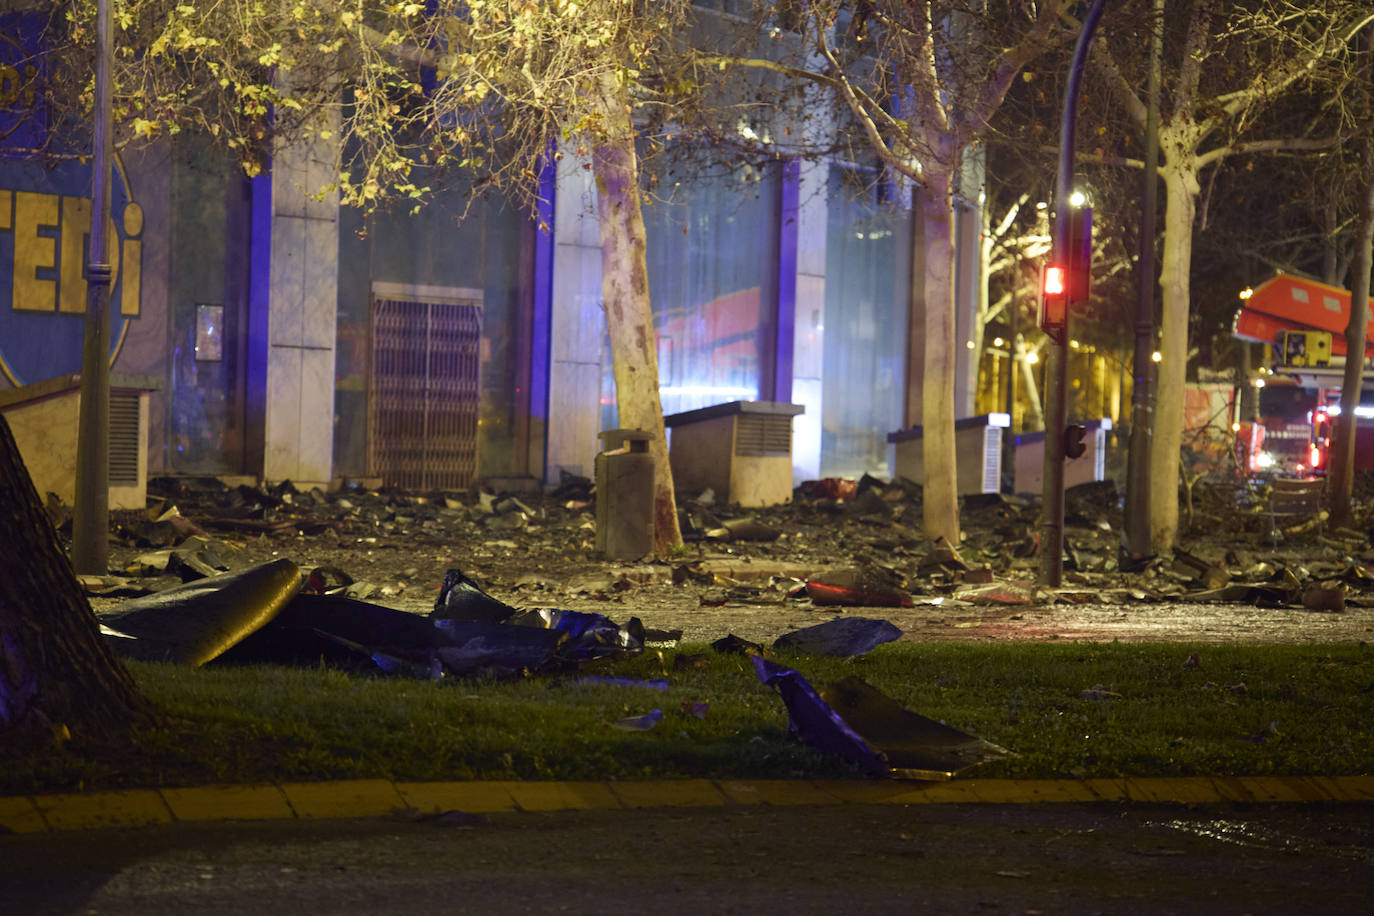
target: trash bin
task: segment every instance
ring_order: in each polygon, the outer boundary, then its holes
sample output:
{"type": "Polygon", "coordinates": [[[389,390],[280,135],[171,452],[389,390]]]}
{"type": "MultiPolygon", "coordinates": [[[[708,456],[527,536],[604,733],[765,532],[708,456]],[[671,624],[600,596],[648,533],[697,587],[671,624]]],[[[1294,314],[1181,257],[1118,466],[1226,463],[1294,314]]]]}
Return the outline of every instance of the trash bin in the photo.
{"type": "Polygon", "coordinates": [[[595,458],[596,502],[595,546],[597,552],[608,559],[637,559],[651,553],[654,547],[654,459],[647,449],[653,434],[643,430],[613,429],[598,433],[604,443],[602,452],[595,458]]]}

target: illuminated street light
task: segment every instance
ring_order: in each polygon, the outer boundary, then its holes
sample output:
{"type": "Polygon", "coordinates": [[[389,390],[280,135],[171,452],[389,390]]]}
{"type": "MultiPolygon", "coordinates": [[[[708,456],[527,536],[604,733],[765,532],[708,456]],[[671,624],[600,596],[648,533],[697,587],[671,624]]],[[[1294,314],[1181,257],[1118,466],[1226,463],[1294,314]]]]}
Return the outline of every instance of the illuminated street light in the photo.
{"type": "Polygon", "coordinates": [[[1162,353],[1158,351],[1154,351],[1151,355],[1151,360],[1155,363],[1160,363],[1162,360],[1162,353]]]}

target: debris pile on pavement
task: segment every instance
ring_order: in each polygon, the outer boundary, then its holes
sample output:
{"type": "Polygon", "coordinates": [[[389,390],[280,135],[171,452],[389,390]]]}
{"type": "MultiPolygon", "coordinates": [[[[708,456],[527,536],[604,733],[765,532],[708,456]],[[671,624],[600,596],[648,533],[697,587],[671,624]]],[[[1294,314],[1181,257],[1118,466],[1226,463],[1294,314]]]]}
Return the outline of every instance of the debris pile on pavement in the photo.
{"type": "MultiPolygon", "coordinates": [[[[462,567],[473,578],[444,586],[441,601],[464,606],[479,581],[521,594],[523,604],[556,605],[569,594],[613,601],[637,585],[659,580],[695,590],[703,607],[796,605],[843,612],[853,608],[1008,607],[1064,603],[1229,602],[1333,612],[1374,604],[1373,552],[1367,534],[1303,521],[1280,530],[1265,510],[1264,494],[1242,485],[1196,489],[1189,506],[1196,527],[1168,557],[1123,557],[1120,497],[1110,481],[1074,487],[1066,495],[1063,588],[1036,586],[1039,561],[1038,499],[996,493],[962,499],[963,541],[958,546],[921,537],[921,488],[904,480],[886,482],[867,476],[858,481],[827,479],[799,487],[791,504],[745,510],[718,504],[711,493],[680,494],[685,556],[646,558],[637,566],[607,562],[595,555],[592,482],[571,476],[549,492],[419,494],[347,484],[335,492],[296,489],[289,481],[271,487],[227,486],[214,478],[165,478],[149,481],[150,509],[114,514],[118,571],[83,580],[90,595],[107,599],[145,594],[281,558],[292,559],[322,580],[305,588],[368,602],[397,603],[413,585],[430,589],[438,568],[462,567]],[[745,576],[751,563],[755,569],[797,570],[789,574],[745,576]]],[[[464,612],[494,623],[492,606],[464,612]]],[[[50,499],[49,510],[59,522],[68,514],[50,499]]]]}

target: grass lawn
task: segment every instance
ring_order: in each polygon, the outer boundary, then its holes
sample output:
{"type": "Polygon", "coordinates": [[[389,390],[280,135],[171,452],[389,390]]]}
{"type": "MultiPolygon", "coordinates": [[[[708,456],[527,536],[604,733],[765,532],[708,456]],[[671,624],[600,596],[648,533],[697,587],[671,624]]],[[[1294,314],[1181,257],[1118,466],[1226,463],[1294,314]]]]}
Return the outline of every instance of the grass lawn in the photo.
{"type": "MultiPolygon", "coordinates": [[[[844,777],[855,774],[846,763],[820,755],[787,734],[787,711],[776,693],[758,682],[748,659],[692,647],[655,652],[586,674],[669,681],[667,689],[576,683],[580,675],[512,681],[458,680],[427,681],[355,676],[327,670],[130,665],[139,685],[170,717],[165,727],[137,735],[131,748],[82,748],[77,741],[36,758],[8,759],[0,770],[0,795],[102,788],[378,777],[412,780],[844,777]],[[617,721],[659,709],[663,719],[646,732],[617,727],[617,721]]],[[[1374,772],[1374,649],[1367,645],[1238,647],[1040,642],[998,645],[893,643],[853,661],[778,653],[773,659],[796,668],[816,687],[856,674],[915,711],[1004,746],[1019,755],[972,771],[982,777],[1035,777],[1354,774],[1374,772]],[[1082,696],[1099,686],[1119,696],[1082,696]],[[1200,665],[1185,664],[1196,650],[1200,665]]]]}

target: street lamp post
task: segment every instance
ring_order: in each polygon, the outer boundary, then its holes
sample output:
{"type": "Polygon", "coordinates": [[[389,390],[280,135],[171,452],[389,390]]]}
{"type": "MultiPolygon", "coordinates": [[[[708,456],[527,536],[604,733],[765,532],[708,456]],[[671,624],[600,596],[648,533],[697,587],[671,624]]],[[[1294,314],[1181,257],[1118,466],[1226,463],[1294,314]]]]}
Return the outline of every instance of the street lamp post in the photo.
{"type": "Polygon", "coordinates": [[[95,93],[93,104],[93,147],[92,218],[87,273],[87,301],[82,363],[77,465],[73,522],[73,567],[77,573],[104,574],[108,564],[108,502],[110,301],[111,269],[107,228],[110,209],[110,118],[111,0],[98,0],[95,93]]]}

